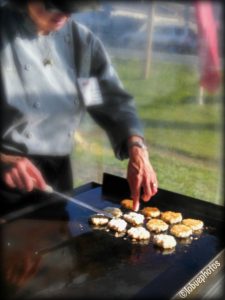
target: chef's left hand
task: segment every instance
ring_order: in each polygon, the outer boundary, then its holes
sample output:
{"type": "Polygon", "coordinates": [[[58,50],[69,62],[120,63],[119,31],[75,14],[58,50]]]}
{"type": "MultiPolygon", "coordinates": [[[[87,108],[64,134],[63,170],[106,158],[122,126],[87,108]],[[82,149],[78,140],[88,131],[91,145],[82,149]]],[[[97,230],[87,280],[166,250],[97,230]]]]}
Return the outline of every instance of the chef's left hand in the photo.
{"type": "Polygon", "coordinates": [[[131,197],[133,200],[133,210],[138,212],[140,203],[139,202],[140,196],[143,201],[148,201],[157,193],[158,189],[158,185],[157,176],[151,164],[149,159],[149,155],[147,149],[136,147],[138,146],[133,146],[129,148],[129,160],[127,174],[127,179],[130,187],[131,193],[131,197]],[[141,187],[143,189],[143,193],[141,196],[141,187]]]}

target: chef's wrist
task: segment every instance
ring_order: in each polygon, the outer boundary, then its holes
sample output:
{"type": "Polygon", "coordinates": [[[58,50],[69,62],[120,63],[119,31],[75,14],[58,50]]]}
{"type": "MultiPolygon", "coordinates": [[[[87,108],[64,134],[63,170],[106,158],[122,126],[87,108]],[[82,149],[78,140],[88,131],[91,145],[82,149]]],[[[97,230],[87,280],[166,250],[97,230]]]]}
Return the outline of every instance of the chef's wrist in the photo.
{"type": "Polygon", "coordinates": [[[128,149],[128,153],[130,158],[139,154],[143,153],[148,154],[148,149],[145,142],[143,138],[138,136],[133,136],[129,138],[127,144],[128,149]]]}
{"type": "Polygon", "coordinates": [[[145,142],[143,137],[137,136],[132,136],[128,138],[127,147],[128,147],[128,151],[134,147],[137,147],[142,149],[147,150],[147,146],[145,142]]]}

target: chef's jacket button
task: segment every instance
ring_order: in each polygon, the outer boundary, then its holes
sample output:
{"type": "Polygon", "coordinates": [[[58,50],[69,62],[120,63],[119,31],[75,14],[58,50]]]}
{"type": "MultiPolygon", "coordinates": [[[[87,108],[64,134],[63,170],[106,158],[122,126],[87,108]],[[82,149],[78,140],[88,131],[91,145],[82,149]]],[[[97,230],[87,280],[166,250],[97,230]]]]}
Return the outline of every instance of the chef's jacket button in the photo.
{"type": "Polygon", "coordinates": [[[31,139],[32,137],[32,136],[31,132],[28,132],[28,130],[25,134],[26,138],[31,139]]]}
{"type": "Polygon", "coordinates": [[[35,104],[34,102],[33,107],[37,109],[41,107],[39,106],[41,106],[39,101],[35,102],[35,104]]]}
{"type": "Polygon", "coordinates": [[[32,68],[31,67],[29,64],[25,64],[27,65],[24,65],[24,69],[27,71],[28,71],[32,68]]]}

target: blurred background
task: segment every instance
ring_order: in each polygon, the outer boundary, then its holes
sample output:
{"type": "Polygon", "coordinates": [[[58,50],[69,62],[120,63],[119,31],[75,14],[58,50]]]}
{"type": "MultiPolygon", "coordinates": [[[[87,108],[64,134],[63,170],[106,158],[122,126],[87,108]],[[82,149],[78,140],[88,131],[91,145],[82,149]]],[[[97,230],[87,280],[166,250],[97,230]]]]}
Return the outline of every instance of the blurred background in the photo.
{"type": "MultiPolygon", "coordinates": [[[[223,204],[223,105],[223,87],[220,83],[213,91],[209,91],[200,85],[202,63],[199,53],[201,41],[196,20],[195,8],[192,1],[152,1],[101,1],[98,6],[73,15],[75,20],[87,26],[102,40],[121,79],[127,91],[133,95],[136,102],[138,113],[144,125],[146,141],[149,147],[150,159],[158,175],[159,187],[168,190],[218,204],[223,204]]],[[[74,176],[76,186],[92,181],[101,183],[103,171],[126,178],[127,160],[121,161],[116,159],[106,136],[102,130],[96,126],[90,117],[86,115],[82,122],[80,129],[75,135],[75,147],[72,157],[74,176]]],[[[223,64],[223,48],[222,8],[220,2],[211,1],[218,40],[218,52],[221,67],[223,64]]],[[[222,78],[223,74],[222,67],[218,71],[222,78]]]]}

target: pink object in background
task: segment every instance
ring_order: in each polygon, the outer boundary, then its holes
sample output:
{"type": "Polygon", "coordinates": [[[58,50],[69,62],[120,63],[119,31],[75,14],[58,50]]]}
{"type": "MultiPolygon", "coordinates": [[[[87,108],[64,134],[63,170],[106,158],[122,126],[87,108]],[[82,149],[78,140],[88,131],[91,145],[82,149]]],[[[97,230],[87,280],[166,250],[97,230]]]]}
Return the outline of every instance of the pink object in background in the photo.
{"type": "Polygon", "coordinates": [[[196,1],[194,4],[195,8],[197,25],[199,34],[199,55],[201,67],[200,73],[201,71],[200,85],[204,88],[209,92],[214,92],[218,89],[221,80],[220,75],[220,61],[218,48],[217,29],[217,24],[215,19],[213,13],[212,1],[196,1]]]}

